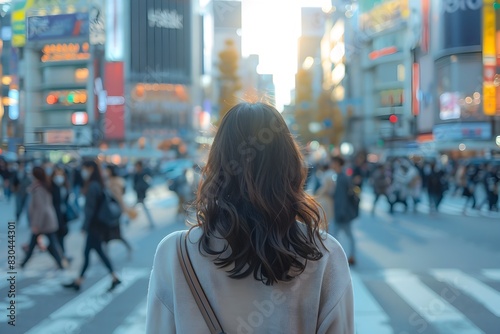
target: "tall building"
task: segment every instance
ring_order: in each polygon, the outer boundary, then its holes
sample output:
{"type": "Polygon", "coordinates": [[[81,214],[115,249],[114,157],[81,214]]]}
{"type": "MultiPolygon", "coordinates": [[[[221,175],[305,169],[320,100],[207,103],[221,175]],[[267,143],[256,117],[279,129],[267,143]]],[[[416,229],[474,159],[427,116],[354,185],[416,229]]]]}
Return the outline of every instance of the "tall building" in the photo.
{"type": "Polygon", "coordinates": [[[351,138],[346,139],[372,151],[390,150],[400,148],[406,153],[416,149],[420,152],[442,152],[457,157],[486,154],[499,148],[495,141],[499,130],[498,117],[500,113],[499,66],[496,38],[499,12],[494,1],[429,1],[390,0],[378,1],[363,0],[358,2],[335,0],[331,3],[337,6],[337,12],[332,16],[344,22],[345,57],[346,61],[346,98],[353,111],[349,122],[351,138]]]}
{"type": "MultiPolygon", "coordinates": [[[[498,148],[495,141],[500,104],[496,101],[498,97],[498,72],[497,67],[500,62],[496,51],[497,29],[495,22],[499,11],[494,8],[494,1],[484,1],[444,2],[422,1],[424,18],[422,30],[424,34],[422,40],[431,42],[420,45],[423,54],[428,44],[428,52],[434,60],[429,66],[434,66],[434,85],[422,87],[424,92],[430,92],[430,99],[423,100],[427,107],[433,109],[433,123],[432,131],[435,148],[457,156],[464,156],[480,154],[488,154],[490,150],[498,148]]],[[[426,68],[421,68],[422,79],[424,79],[426,68]]]]}
{"type": "Polygon", "coordinates": [[[195,1],[177,0],[154,0],[100,1],[70,0],[63,1],[30,0],[15,2],[12,22],[14,46],[20,51],[21,114],[26,113],[25,142],[27,149],[64,149],[73,150],[85,147],[155,148],[163,141],[173,137],[192,138],[194,106],[202,103],[198,95],[202,65],[201,20],[195,1]]]}

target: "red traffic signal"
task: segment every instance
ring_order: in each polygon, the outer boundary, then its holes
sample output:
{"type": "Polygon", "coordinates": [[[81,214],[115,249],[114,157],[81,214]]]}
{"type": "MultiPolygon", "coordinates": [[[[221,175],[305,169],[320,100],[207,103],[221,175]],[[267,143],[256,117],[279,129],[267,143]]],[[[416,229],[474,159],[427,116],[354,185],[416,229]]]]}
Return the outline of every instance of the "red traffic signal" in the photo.
{"type": "Polygon", "coordinates": [[[53,94],[49,94],[46,99],[47,104],[52,105],[57,103],[58,102],[58,98],[57,95],[53,94]]]}
{"type": "Polygon", "coordinates": [[[393,124],[397,123],[398,121],[398,117],[395,115],[393,114],[389,116],[389,121],[393,124]]]}

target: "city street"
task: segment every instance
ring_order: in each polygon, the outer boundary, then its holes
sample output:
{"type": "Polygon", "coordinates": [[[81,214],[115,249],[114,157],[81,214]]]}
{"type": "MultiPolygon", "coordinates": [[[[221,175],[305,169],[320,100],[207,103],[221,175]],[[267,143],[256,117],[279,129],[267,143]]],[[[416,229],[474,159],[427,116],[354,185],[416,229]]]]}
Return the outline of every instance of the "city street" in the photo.
{"type": "MultiPolygon", "coordinates": [[[[374,334],[497,333],[500,326],[500,245],[497,240],[500,233],[500,219],[473,212],[465,216],[461,214],[461,198],[448,198],[444,201],[441,214],[428,215],[425,203],[415,212],[388,214],[386,204],[380,201],[375,216],[370,215],[372,197],[368,190],[362,197],[362,213],[355,225],[355,234],[357,241],[357,263],[352,269],[355,298],[355,310],[357,334],[374,334]]],[[[129,226],[124,226],[124,235],[133,243],[134,253],[130,261],[123,245],[116,243],[108,247],[123,284],[112,293],[106,293],[110,280],[103,265],[94,256],[80,293],[64,290],[60,284],[69,281],[77,275],[82,259],[83,238],[79,231],[79,222],[72,223],[67,243],[74,258],[71,269],[64,273],[58,272],[55,264],[48,254],[37,252],[24,270],[16,270],[16,328],[6,324],[9,283],[6,278],[6,229],[11,207],[0,201],[1,223],[1,252],[0,309],[1,316],[0,333],[19,333],[42,334],[59,333],[144,333],[144,328],[147,285],[156,244],[169,233],[186,227],[176,216],[177,198],[163,186],[157,186],[150,192],[148,202],[156,222],[156,228],[150,229],[142,212],[129,226]]],[[[28,240],[29,234],[26,222],[22,220],[16,231],[17,263],[22,259],[20,245],[28,240]]],[[[133,194],[127,194],[127,200],[133,202],[133,194]]]]}

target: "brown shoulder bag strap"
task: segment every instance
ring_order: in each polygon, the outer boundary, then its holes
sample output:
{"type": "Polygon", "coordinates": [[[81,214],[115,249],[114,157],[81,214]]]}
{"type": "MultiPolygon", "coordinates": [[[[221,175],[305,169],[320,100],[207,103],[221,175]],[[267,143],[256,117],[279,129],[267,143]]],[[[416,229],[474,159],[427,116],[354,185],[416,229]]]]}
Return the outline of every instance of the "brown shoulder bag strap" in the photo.
{"type": "Polygon", "coordinates": [[[190,260],[187,248],[187,234],[183,232],[177,242],[177,251],[180,264],[185,277],[193,296],[204,319],[209,329],[211,334],[225,334],[218,319],[215,314],[211,306],[201,285],[190,260]]]}

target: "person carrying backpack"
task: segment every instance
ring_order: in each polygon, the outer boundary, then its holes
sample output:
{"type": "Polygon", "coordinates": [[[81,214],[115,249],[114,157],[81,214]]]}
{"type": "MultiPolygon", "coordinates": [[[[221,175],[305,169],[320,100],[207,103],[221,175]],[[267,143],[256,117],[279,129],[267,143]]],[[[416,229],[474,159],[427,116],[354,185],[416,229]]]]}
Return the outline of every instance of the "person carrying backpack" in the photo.
{"type": "Polygon", "coordinates": [[[63,284],[63,287],[72,289],[79,291],[86,271],[88,267],[90,258],[90,252],[93,248],[97,253],[107,268],[112,278],[112,283],[108,291],[114,290],[121,282],[114,271],[110,260],[103,251],[102,246],[103,239],[109,229],[108,225],[97,218],[101,206],[104,202],[105,194],[104,195],[105,187],[99,168],[95,161],[92,160],[83,162],[83,167],[81,172],[84,183],[83,193],[85,194],[84,220],[82,228],[82,232],[87,234],[86,243],[84,253],[84,262],[79,277],[71,283],[63,284]]]}

